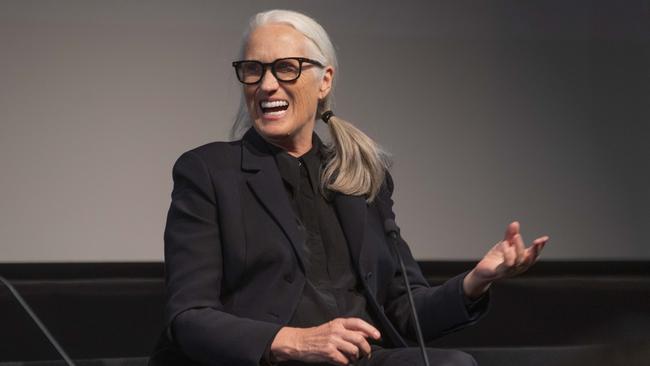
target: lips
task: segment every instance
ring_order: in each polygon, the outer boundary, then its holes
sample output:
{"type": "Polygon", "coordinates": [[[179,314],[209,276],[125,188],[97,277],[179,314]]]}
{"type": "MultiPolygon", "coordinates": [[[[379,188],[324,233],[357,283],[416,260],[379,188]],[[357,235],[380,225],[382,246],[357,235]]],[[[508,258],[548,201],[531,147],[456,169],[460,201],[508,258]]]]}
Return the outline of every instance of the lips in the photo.
{"type": "Polygon", "coordinates": [[[259,102],[259,106],[262,112],[263,117],[267,119],[277,119],[282,117],[286,112],[289,106],[288,101],[279,99],[275,100],[263,100],[259,102]]]}

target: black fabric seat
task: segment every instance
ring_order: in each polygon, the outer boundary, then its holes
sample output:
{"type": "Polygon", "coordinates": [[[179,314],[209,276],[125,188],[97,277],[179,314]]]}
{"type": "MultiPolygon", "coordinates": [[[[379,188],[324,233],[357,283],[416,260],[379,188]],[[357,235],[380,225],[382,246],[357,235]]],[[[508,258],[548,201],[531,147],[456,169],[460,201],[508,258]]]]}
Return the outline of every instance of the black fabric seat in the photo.
{"type": "MultiPolygon", "coordinates": [[[[493,286],[491,308],[487,316],[477,325],[434,341],[429,346],[462,349],[473,355],[482,366],[615,365],[647,365],[650,358],[650,262],[608,262],[588,263],[540,262],[529,274],[493,286]]],[[[0,273],[11,281],[78,365],[145,365],[163,328],[163,315],[165,299],[164,273],[162,263],[77,263],[73,264],[0,264],[0,273]]],[[[0,324],[4,325],[0,337],[0,365],[63,365],[58,355],[5,288],[0,288],[0,324]]],[[[429,281],[434,284],[470,268],[471,262],[422,262],[421,266],[429,281]]]]}

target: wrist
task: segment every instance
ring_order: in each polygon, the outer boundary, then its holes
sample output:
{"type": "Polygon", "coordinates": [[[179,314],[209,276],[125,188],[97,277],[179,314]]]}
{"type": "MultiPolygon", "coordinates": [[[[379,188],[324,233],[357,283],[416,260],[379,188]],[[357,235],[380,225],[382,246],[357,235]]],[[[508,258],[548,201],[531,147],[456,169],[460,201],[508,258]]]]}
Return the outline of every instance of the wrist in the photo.
{"type": "Polygon", "coordinates": [[[299,330],[299,328],[283,327],[277,333],[271,345],[270,352],[270,357],[272,362],[283,362],[292,359],[296,351],[296,334],[299,330]]]}
{"type": "Polygon", "coordinates": [[[476,274],[474,269],[467,274],[463,280],[463,289],[465,296],[472,300],[478,299],[481,296],[486,292],[487,292],[492,283],[492,281],[479,278],[476,274]]]}

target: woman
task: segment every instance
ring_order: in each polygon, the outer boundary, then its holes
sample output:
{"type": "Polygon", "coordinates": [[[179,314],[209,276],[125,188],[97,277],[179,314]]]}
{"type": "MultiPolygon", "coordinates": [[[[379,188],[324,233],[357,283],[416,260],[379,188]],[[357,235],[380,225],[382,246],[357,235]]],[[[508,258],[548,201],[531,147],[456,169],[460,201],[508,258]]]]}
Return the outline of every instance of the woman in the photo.
{"type": "MultiPolygon", "coordinates": [[[[415,339],[402,276],[385,233],[384,222],[394,219],[391,196],[393,188],[384,153],[370,138],[329,111],[337,65],[334,49],[325,31],[312,19],[296,12],[276,10],[254,16],[243,39],[240,61],[232,62],[244,90],[234,132],[247,130],[241,140],[228,143],[211,143],[182,154],[173,169],[174,187],[165,234],[165,255],[169,296],[167,307],[167,332],[159,349],[168,350],[152,356],[152,363],[188,363],[184,356],[198,363],[216,365],[254,365],[279,362],[289,364],[418,365],[419,350],[407,347],[406,339],[415,339]],[[332,139],[331,147],[323,144],[313,130],[319,117],[328,124],[332,139]]],[[[536,259],[549,237],[538,238],[526,249],[516,222],[509,225],[504,240],[496,244],[472,271],[456,276],[437,288],[428,286],[404,241],[398,247],[405,261],[424,337],[429,340],[476,322],[486,310],[488,289],[493,281],[525,271],[536,259]]],[[[428,349],[431,364],[474,365],[474,359],[459,351],[428,349]]]]}

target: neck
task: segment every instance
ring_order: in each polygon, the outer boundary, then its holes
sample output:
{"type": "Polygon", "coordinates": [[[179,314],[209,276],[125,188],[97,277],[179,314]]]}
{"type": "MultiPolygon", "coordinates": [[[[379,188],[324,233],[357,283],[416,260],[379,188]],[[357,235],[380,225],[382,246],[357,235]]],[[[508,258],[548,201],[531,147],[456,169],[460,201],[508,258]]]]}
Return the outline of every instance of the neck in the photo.
{"type": "Polygon", "coordinates": [[[294,157],[300,157],[309,151],[312,147],[313,124],[311,128],[302,128],[301,130],[295,131],[295,134],[282,137],[268,136],[260,135],[268,142],[283,149],[290,155],[294,157]]]}
{"type": "Polygon", "coordinates": [[[309,151],[312,147],[312,143],[311,138],[309,140],[297,141],[281,141],[268,139],[267,141],[272,144],[281,148],[284,150],[290,155],[294,157],[299,157],[303,155],[309,151]]]}

